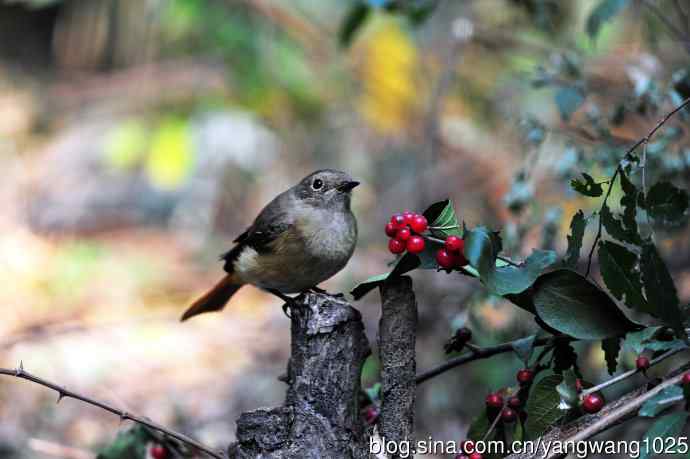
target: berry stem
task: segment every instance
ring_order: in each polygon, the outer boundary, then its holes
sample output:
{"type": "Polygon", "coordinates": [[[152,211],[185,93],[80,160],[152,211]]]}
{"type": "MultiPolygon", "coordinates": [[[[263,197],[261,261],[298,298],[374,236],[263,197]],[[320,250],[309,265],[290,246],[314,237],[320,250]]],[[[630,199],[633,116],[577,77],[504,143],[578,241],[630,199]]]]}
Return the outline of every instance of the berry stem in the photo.
{"type": "MultiPolygon", "coordinates": [[[[581,394],[582,397],[592,393],[598,392],[610,386],[626,379],[638,373],[642,373],[640,369],[635,368],[612,378],[596,386],[583,390],[581,394]]],[[[649,368],[682,351],[687,350],[687,348],[681,348],[679,349],[674,349],[667,352],[650,361],[649,368]]]]}
{"type": "Polygon", "coordinates": [[[482,437],[481,442],[485,442],[490,435],[492,434],[496,427],[501,417],[502,412],[505,407],[505,400],[503,405],[497,413],[494,418],[492,423],[489,428],[484,434],[482,437]]]}

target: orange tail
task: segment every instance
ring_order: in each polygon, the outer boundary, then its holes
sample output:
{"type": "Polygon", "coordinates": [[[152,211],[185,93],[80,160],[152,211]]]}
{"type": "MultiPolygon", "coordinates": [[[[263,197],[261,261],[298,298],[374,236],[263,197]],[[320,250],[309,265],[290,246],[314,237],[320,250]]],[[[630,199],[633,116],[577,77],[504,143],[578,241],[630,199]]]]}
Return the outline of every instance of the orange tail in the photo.
{"type": "Polygon", "coordinates": [[[244,284],[235,282],[232,274],[228,274],[210,290],[192,304],[184,313],[181,318],[181,322],[202,313],[222,310],[233,295],[244,284]]]}

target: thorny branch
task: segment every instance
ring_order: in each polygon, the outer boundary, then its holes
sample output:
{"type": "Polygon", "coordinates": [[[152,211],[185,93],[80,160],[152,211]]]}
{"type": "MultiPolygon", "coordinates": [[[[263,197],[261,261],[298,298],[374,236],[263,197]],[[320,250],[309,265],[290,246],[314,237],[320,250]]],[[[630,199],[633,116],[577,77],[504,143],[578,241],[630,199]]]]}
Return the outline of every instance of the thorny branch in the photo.
{"type": "Polygon", "coordinates": [[[108,404],[80,394],[67,389],[57,384],[34,375],[24,370],[21,361],[19,367],[15,369],[0,368],[0,375],[10,376],[26,380],[53,390],[58,393],[58,403],[64,398],[72,398],[97,407],[116,415],[122,420],[129,420],[140,424],[177,440],[216,459],[225,459],[226,455],[222,452],[218,452],[207,446],[183,434],[173,431],[158,424],[146,418],[132,414],[114,407],[108,404]]]}
{"type": "MultiPolygon", "coordinates": [[[[639,140],[627,150],[623,159],[618,164],[613,174],[608,182],[608,187],[601,206],[600,211],[606,206],[614,184],[617,177],[622,171],[622,163],[638,148],[643,145],[647,145],[651,139],[660,128],[675,115],[690,104],[690,98],[687,98],[678,106],[664,116],[647,135],[639,140]]],[[[593,254],[602,236],[603,222],[601,218],[599,218],[597,233],[591,247],[588,257],[587,268],[585,276],[589,276],[591,269],[593,254]]]]}

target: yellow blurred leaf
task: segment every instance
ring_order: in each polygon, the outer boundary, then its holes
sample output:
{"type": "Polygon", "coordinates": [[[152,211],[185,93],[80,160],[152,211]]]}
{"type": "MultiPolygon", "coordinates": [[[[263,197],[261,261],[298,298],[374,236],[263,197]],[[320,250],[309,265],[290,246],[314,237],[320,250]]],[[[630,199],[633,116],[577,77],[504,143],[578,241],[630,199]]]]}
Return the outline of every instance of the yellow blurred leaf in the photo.
{"type": "Polygon", "coordinates": [[[118,170],[125,170],[133,167],[140,163],[148,145],[149,137],[146,131],[144,124],[135,120],[129,120],[113,128],[106,136],[105,145],[104,149],[108,165],[118,170]]]}
{"type": "Polygon", "coordinates": [[[178,119],[168,119],[161,123],[153,137],[147,160],[146,169],[149,178],[154,185],[159,188],[169,190],[177,188],[184,183],[191,171],[193,164],[193,156],[187,121],[178,119]]]}

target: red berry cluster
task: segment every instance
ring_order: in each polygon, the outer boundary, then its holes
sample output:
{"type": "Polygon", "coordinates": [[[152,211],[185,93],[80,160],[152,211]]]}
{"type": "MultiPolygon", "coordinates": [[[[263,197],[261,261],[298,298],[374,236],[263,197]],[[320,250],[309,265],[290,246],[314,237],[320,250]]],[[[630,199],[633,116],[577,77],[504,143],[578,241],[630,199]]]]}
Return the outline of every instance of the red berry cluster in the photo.
{"type": "Polygon", "coordinates": [[[459,237],[454,235],[451,235],[446,238],[444,248],[439,249],[436,255],[436,261],[440,267],[448,270],[461,267],[467,265],[468,263],[463,253],[464,247],[464,240],[459,237]]]}
{"type": "Polygon", "coordinates": [[[385,230],[386,235],[390,237],[388,248],[391,253],[396,254],[400,254],[406,251],[416,254],[422,252],[425,247],[425,240],[420,234],[424,232],[428,227],[427,219],[423,215],[406,211],[401,214],[394,214],[386,225],[385,230]]]}

